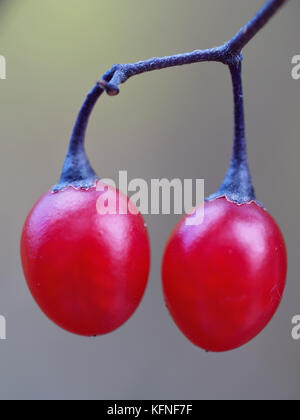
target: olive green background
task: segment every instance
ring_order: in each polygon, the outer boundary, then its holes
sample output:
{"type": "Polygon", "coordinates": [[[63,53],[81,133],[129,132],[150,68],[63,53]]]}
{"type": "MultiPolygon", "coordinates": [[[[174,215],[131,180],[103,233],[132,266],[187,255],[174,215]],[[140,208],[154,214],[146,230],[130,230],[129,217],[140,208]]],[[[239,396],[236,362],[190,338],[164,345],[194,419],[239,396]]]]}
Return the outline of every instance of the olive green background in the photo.
{"type": "MultiPolygon", "coordinates": [[[[169,233],[179,218],[175,216],[147,216],[152,248],[152,266],[148,289],[139,309],[127,324],[112,334],[95,339],[86,339],[66,333],[48,321],[34,302],[25,284],[19,259],[19,240],[23,222],[33,204],[58,178],[74,120],[85,95],[97,79],[113,64],[214,46],[230,38],[263,4],[263,0],[124,0],[120,1],[86,0],[1,0],[0,5],[0,53],[7,59],[7,81],[0,80],[1,195],[0,200],[0,313],[7,318],[7,341],[0,341],[0,399],[283,399],[300,397],[300,343],[291,339],[291,318],[300,313],[300,228],[299,167],[300,145],[300,82],[291,78],[291,58],[300,53],[300,2],[292,0],[245,50],[244,75],[250,165],[258,197],[276,218],[286,238],[289,258],[288,284],[282,305],[271,323],[260,336],[241,349],[225,354],[206,354],[186,340],[173,323],[164,306],[160,281],[161,259],[169,233]]],[[[119,170],[128,170],[129,178],[205,178],[207,194],[213,192],[221,181],[230,160],[232,136],[232,96],[229,74],[225,66],[214,63],[205,63],[138,76],[122,86],[120,96],[115,98],[103,96],[96,108],[89,127],[87,149],[92,163],[102,177],[116,178],[119,170]]]]}

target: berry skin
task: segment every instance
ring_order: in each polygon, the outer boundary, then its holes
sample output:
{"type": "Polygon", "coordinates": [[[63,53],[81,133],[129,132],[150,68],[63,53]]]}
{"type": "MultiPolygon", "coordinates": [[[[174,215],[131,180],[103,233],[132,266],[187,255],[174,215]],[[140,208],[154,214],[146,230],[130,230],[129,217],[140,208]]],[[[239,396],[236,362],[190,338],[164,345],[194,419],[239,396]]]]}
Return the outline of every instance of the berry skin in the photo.
{"type": "Polygon", "coordinates": [[[229,351],[244,345],[260,333],[271,320],[281,301],[286,282],[287,260],[285,244],[281,233],[274,219],[261,207],[254,202],[239,205],[224,198],[219,198],[205,203],[205,215],[203,223],[197,226],[187,226],[185,217],[180,222],[171,235],[164,255],[162,271],[165,300],[170,313],[178,327],[191,342],[207,351],[218,352],[229,351]]]}
{"type": "MultiPolygon", "coordinates": [[[[149,272],[150,258],[149,241],[146,227],[141,214],[112,214],[100,215],[97,211],[97,201],[101,194],[94,186],[86,190],[69,187],[67,189],[54,193],[49,191],[37,202],[26,220],[21,241],[21,254],[25,276],[32,295],[44,313],[54,322],[69,332],[84,336],[94,336],[109,333],[125,323],[137,308],[143,296],[146,286],[149,272]]],[[[117,202],[123,206],[127,206],[130,200],[118,191],[117,202]]],[[[112,194],[116,191],[109,187],[108,192],[112,194]]]]}

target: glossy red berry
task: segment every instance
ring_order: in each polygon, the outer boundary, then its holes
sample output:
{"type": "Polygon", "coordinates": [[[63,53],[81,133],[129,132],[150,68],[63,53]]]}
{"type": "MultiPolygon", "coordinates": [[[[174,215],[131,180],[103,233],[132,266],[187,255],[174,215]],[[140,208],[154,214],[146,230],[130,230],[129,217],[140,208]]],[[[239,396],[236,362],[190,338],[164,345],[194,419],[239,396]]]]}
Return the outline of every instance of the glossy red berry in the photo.
{"type": "Polygon", "coordinates": [[[233,83],[235,111],[235,135],[232,161],[226,176],[219,190],[205,201],[203,222],[197,225],[195,218],[199,212],[186,217],[180,222],[170,237],[164,256],[162,272],[164,293],[167,306],[175,322],[188,339],[198,346],[208,351],[220,352],[232,350],[243,345],[260,333],[272,318],[281,301],[286,281],[287,263],[286,249],[283,237],[275,221],[256,199],[248,164],[245,135],[245,126],[241,63],[234,63],[229,66],[233,83]]]}
{"type": "Polygon", "coordinates": [[[165,252],[163,263],[163,287],[167,306],[176,323],[185,336],[196,345],[206,350],[215,352],[228,351],[243,345],[256,336],[267,324],[274,314],[281,300],[286,280],[287,260],[284,240],[276,223],[269,213],[255,203],[238,205],[229,201],[224,197],[206,203],[204,222],[198,226],[189,226],[184,218],[178,225],[171,236],[165,252]]]}
{"type": "MultiPolygon", "coordinates": [[[[147,231],[141,214],[112,214],[100,215],[97,210],[97,201],[101,194],[95,187],[85,190],[70,188],[56,193],[49,192],[40,199],[31,212],[24,226],[21,244],[22,261],[28,285],[33,296],[45,314],[59,326],[73,333],[86,336],[93,336],[108,333],[121,326],[134,313],[142,298],[146,287],[149,270],[149,245],[147,231]]],[[[118,192],[117,204],[124,207],[129,203],[127,197],[118,192]]],[[[111,193],[111,200],[114,200],[114,190],[110,189],[111,193]]]]}
{"type": "Polygon", "coordinates": [[[122,325],[134,312],[142,299],[146,286],[149,272],[150,254],[148,234],[142,217],[126,196],[112,188],[98,182],[99,179],[91,167],[84,151],[84,137],[89,116],[97,100],[104,90],[97,85],[89,94],[80,112],[75,126],[59,183],[43,196],[34,207],[26,220],[21,241],[21,252],[23,267],[27,283],[34,298],[44,313],[59,326],[73,333],[85,336],[94,336],[109,333],[122,325]],[[100,199],[103,193],[108,204],[112,205],[110,212],[105,212],[100,199]]]}

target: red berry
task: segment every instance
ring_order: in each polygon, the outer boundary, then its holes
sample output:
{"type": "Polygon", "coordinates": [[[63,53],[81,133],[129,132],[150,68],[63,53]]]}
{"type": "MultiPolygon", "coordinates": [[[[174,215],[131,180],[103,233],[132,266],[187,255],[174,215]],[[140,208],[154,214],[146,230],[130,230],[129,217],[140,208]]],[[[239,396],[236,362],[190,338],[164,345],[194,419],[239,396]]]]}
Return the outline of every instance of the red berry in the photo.
{"type": "Polygon", "coordinates": [[[243,345],[259,334],[272,318],[281,301],[286,281],[287,259],[284,239],[274,219],[261,207],[254,202],[240,205],[229,201],[224,197],[205,203],[205,221],[199,226],[187,226],[185,217],[172,233],[165,252],[163,263],[163,286],[166,303],[172,317],[185,336],[196,345],[208,351],[218,352],[231,350],[243,345]]]}
{"type": "MultiPolygon", "coordinates": [[[[92,187],[87,190],[80,190],[70,187],[56,193],[48,192],[36,204],[28,217],[24,227],[21,243],[22,262],[27,282],[33,296],[40,307],[49,318],[61,327],[73,333],[86,336],[93,336],[108,333],[121,326],[133,314],[140,302],[144,293],[149,272],[150,256],[148,234],[141,214],[114,214],[100,215],[97,211],[96,204],[101,192],[92,187]]],[[[118,191],[117,202],[124,207],[129,203],[128,198],[118,191]]],[[[112,195],[115,190],[108,188],[112,195]]]]}

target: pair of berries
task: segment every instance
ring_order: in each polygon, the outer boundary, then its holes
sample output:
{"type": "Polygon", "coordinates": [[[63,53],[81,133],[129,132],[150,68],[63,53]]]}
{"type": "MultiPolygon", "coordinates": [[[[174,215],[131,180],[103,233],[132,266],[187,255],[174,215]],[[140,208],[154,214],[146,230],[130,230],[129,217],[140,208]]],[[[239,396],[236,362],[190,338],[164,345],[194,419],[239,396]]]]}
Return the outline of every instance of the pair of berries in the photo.
{"type": "MultiPolygon", "coordinates": [[[[124,324],[136,310],[144,294],[149,273],[150,261],[150,250],[148,234],[142,216],[134,213],[100,215],[97,210],[97,201],[102,193],[96,186],[98,178],[89,163],[84,150],[84,138],[89,116],[94,105],[103,90],[98,84],[90,93],[81,110],[74,129],[60,182],[40,199],[30,212],[24,227],[21,242],[22,263],[27,283],[34,298],[44,313],[59,326],[73,333],[85,336],[94,336],[109,333],[124,324]]],[[[256,336],[268,323],[277,309],[283,294],[286,276],[287,262],[284,240],[275,221],[256,200],[248,175],[247,162],[234,156],[230,170],[220,190],[206,201],[204,222],[197,226],[186,222],[186,216],[173,231],[166,248],[162,268],[163,288],[167,306],[175,322],[186,337],[196,345],[208,351],[227,351],[241,346],[256,336]],[[243,199],[237,199],[242,185],[243,199]],[[244,194],[248,187],[249,194],[244,194]]],[[[133,206],[127,197],[117,192],[117,208],[133,206]]]]}

